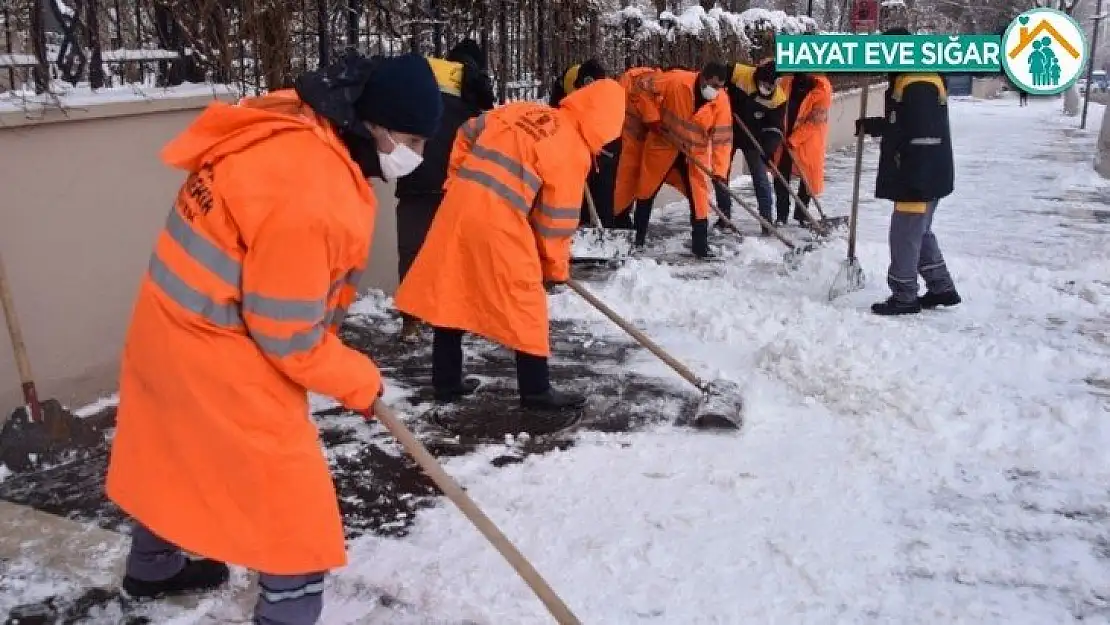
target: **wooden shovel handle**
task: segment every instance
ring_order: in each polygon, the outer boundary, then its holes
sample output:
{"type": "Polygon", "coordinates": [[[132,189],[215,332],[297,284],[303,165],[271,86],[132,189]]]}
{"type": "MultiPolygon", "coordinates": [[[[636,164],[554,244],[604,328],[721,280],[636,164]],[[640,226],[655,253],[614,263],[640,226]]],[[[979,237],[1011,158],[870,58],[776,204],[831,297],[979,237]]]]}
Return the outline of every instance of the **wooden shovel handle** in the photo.
{"type": "MultiPolygon", "coordinates": [[[[774,225],[753,209],[733,190],[715,178],[711,170],[705,165],[699,161],[675,138],[668,133],[664,132],[664,136],[685,156],[687,161],[692,164],[708,176],[711,181],[723,189],[745,210],[754,217],[757,221],[790,249],[794,250],[796,245],[780,233],[774,225]]],[[[711,203],[710,204],[713,209],[722,220],[736,232],[740,232],[720,208],[711,203]]]]}
{"type": "MultiPolygon", "coordinates": [[[[733,118],[762,156],[767,159],[769,169],[790,194],[793,200],[801,206],[809,219],[813,221],[813,216],[810,212],[807,203],[803,202],[798,194],[789,183],[775,164],[770,162],[769,156],[751,131],[742,120],[738,114],[733,113],[733,118]]],[[[819,201],[815,196],[811,196],[819,212],[822,219],[827,218],[819,201]]],[[[796,163],[793,152],[784,139],[781,144],[790,156],[792,161],[796,163]]],[[[799,168],[799,174],[806,187],[811,189],[804,173],[799,168]]]]}
{"type": "Polygon", "coordinates": [[[8,281],[2,258],[0,258],[0,305],[2,305],[25,402],[30,410],[32,421],[40,421],[44,418],[33,380],[30,361],[19,323],[10,285],[8,281]]]}
{"type": "MultiPolygon", "coordinates": [[[[863,153],[865,134],[861,129],[856,142],[855,166],[850,218],[849,236],[847,257],[850,262],[856,259],[857,228],[863,153]]],[[[859,115],[861,119],[867,116],[869,85],[868,78],[865,74],[862,83],[862,89],[860,99],[860,111],[859,115]]]]}
{"type": "Polygon", "coordinates": [[[372,417],[364,412],[365,419],[376,419],[382,423],[439,488],[462,512],[505,559],[528,585],[560,625],[582,625],[579,620],[532,565],[514,545],[483,512],[450,475],[445,472],[442,467],[389,407],[379,400],[375,400],[372,417]]]}
{"type": "Polygon", "coordinates": [[[683,378],[703,392],[707,392],[708,385],[703,381],[687,367],[672,356],[642,332],[631,324],[585,288],[582,284],[571,278],[566,284],[569,288],[574,291],[596,309],[611,320],[640,344],[668,365],[683,378]]]}
{"type": "Polygon", "coordinates": [[[600,231],[604,230],[591,192],[587,184],[584,190],[586,200],[589,214],[594,227],[600,231]]]}

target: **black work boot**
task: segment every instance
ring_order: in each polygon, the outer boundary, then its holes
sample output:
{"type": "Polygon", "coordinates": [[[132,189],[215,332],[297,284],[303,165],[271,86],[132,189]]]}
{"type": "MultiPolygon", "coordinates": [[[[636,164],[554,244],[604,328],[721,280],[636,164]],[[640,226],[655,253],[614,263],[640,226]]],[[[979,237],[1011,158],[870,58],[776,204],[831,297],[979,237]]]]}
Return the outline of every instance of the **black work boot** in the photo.
{"type": "Polygon", "coordinates": [[[922,296],[918,298],[918,303],[922,309],[934,309],[939,306],[949,307],[958,305],[962,300],[959,294],[954,290],[938,293],[928,291],[922,296]]]}
{"type": "Polygon", "coordinates": [[[434,397],[437,402],[450,402],[472,395],[477,391],[481,384],[479,379],[471,377],[467,377],[461,381],[458,385],[446,388],[434,388],[434,397]]]}
{"type": "Polygon", "coordinates": [[[561,391],[550,386],[546,391],[536,394],[522,394],[520,402],[522,408],[541,410],[562,410],[583,408],[587,401],[587,397],[583,394],[561,391]]]}
{"type": "Polygon", "coordinates": [[[715,254],[709,249],[708,238],[708,219],[701,219],[694,222],[692,226],[692,251],[695,256],[702,259],[715,258],[715,254]]]}
{"type": "Polygon", "coordinates": [[[229,577],[229,570],[227,565],[219,561],[208,559],[186,560],[185,566],[174,576],[162,581],[143,581],[130,576],[125,576],[122,583],[122,589],[131,599],[147,599],[194,594],[216,589],[226,583],[229,577]]]}
{"type": "Polygon", "coordinates": [[[876,303],[871,306],[871,311],[875,314],[885,316],[891,316],[920,313],[922,308],[920,303],[916,300],[910,303],[904,302],[900,302],[893,297],[891,297],[884,301],[876,303]]]}

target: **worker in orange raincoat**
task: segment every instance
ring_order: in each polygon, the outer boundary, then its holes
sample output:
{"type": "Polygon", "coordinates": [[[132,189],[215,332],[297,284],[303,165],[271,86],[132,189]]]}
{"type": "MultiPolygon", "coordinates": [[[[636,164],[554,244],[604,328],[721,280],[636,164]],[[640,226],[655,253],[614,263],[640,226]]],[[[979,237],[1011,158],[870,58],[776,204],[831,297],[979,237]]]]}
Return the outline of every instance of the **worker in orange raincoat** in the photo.
{"type": "MultiPolygon", "coordinates": [[[[587,190],[593,200],[602,228],[614,228],[613,191],[615,185],[616,169],[620,152],[620,142],[619,138],[605,146],[594,160],[587,182],[587,190]]],[[[552,84],[548,104],[556,108],[564,98],[576,90],[593,82],[608,77],[607,69],[597,59],[591,58],[579,64],[574,64],[559,74],[552,84]]],[[[593,224],[587,199],[583,198],[579,224],[592,228],[593,224]]]]}
{"type": "MultiPolygon", "coordinates": [[[[812,196],[820,196],[824,187],[824,169],[828,130],[828,115],[832,101],[832,85],[825,76],[818,74],[789,74],[782,78],[781,87],[787,94],[787,101],[783,117],[785,144],[789,149],[780,148],[775,160],[775,165],[786,180],[790,180],[793,174],[798,174],[802,181],[799,185],[798,197],[808,206],[812,196]]],[[[792,199],[789,189],[777,177],[774,182],[777,214],[776,225],[785,225],[790,216],[792,199]]],[[[794,206],[793,217],[800,225],[806,225],[808,221],[805,208],[801,206],[794,206]]]]}
{"type": "Polygon", "coordinates": [[[617,164],[613,193],[614,226],[624,229],[634,229],[631,207],[635,200],[635,185],[626,183],[622,188],[616,184],[623,177],[626,181],[635,180],[639,174],[644,146],[648,133],[647,126],[648,120],[658,120],[660,116],[656,101],[654,79],[662,71],[652,67],[635,67],[627,70],[618,79],[619,83],[625,91],[626,99],[625,117],[620,140],[620,152],[617,164]]]}
{"type": "Polygon", "coordinates": [[[729,78],[727,65],[715,61],[709,63],[699,72],[678,69],[657,73],[646,96],[652,99],[655,111],[646,106],[642,112],[647,133],[638,166],[623,159],[618,171],[616,196],[620,198],[634,197],[637,201],[634,216],[635,244],[641,248],[645,243],[654,198],[665,182],[682,192],[690,204],[693,254],[701,259],[712,256],[708,244],[708,222],[712,181],[697,165],[687,162],[687,153],[708,169],[719,182],[725,183],[731,154],[732,122],[730,105],[724,87],[729,78]]]}
{"type": "Polygon", "coordinates": [[[130,598],[150,598],[210,590],[227,582],[229,562],[261,572],[254,623],[309,625],[320,617],[325,572],[346,563],[343,527],[332,479],[309,413],[307,390],[336,398],[346,407],[371,414],[373,401],[382,394],[382,376],[370,358],[344,345],[335,333],[367,261],[376,212],[375,195],[366,177],[400,178],[420,164],[424,141],[435,132],[443,111],[440,94],[429,63],[418,55],[370,59],[351,55],[335,66],[299,77],[295,90],[282,90],[235,104],[213,103],[161,153],[164,162],[187,173],[140,286],[122,356],[117,424],[107,475],[107,495],[136,521],[122,587],[130,598]],[[206,559],[186,560],[184,550],[206,559]]]}
{"type": "Polygon", "coordinates": [[[555,108],[536,103],[517,102],[485,113],[461,127],[452,151],[445,196],[423,247],[395,296],[396,307],[434,326],[432,380],[436,400],[452,401],[474,393],[479,383],[462,377],[462,337],[467,331],[515,350],[518,387],[522,407],[543,410],[578,408],[585,404],[585,395],[557,390],[550,385],[548,359],[550,352],[546,285],[568,281],[571,239],[579,222],[580,207],[592,158],[608,143],[619,137],[624,116],[624,92],[616,81],[602,78],[572,92],[555,108]]]}

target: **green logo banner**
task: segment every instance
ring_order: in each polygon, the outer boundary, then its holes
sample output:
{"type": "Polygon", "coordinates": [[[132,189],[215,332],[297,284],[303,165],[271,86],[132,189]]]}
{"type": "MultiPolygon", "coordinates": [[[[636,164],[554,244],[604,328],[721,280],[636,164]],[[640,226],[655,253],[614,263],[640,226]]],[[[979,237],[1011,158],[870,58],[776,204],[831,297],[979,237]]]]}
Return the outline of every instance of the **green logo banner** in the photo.
{"type": "Polygon", "coordinates": [[[836,72],[867,73],[909,73],[913,72],[956,73],[981,72],[999,74],[1002,70],[1002,58],[1001,37],[996,35],[931,35],[829,34],[789,35],[783,34],[776,37],[775,55],[776,67],[779,72],[831,73],[836,72]]]}

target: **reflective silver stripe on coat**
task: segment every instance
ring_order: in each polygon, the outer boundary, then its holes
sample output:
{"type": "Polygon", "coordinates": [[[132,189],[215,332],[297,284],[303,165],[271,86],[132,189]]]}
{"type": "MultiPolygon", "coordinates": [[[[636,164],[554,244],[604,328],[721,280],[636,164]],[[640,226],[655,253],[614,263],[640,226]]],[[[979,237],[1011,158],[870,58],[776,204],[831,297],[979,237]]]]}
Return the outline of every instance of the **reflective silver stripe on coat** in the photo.
{"type": "Polygon", "coordinates": [[[460,131],[466,139],[472,143],[476,141],[479,135],[484,131],[486,122],[485,113],[464,123],[460,131]]]}
{"type": "Polygon", "coordinates": [[[218,303],[211,298],[190,286],[173,272],[157,255],[152,255],[149,265],[149,274],[152,281],[169,297],[179,305],[218,326],[228,328],[242,327],[243,323],[237,303],[218,303]]]}
{"type": "Polygon", "coordinates": [[[939,145],[942,143],[942,139],[939,137],[921,137],[912,139],[908,142],[912,145],[922,145],[924,146],[939,145]]]}
{"type": "MultiPolygon", "coordinates": [[[[188,285],[157,257],[152,255],[149,267],[149,274],[152,282],[156,285],[174,302],[217,326],[229,329],[243,329],[245,326],[237,303],[219,303],[188,285]]],[[[307,330],[296,333],[288,338],[272,337],[247,328],[247,332],[255,343],[267,354],[279,357],[283,357],[313,348],[323,335],[323,327],[319,323],[307,330]]]]}
{"type": "Polygon", "coordinates": [[[508,187],[488,174],[467,168],[462,166],[455,175],[460,178],[479,184],[499,196],[526,216],[530,211],[530,207],[527,201],[517,192],[508,187]]]}
{"type": "Polygon", "coordinates": [[[581,207],[567,208],[556,207],[540,203],[537,210],[546,217],[554,219],[576,219],[581,216],[581,207]]]}
{"type": "Polygon", "coordinates": [[[576,226],[565,228],[556,228],[543,225],[532,221],[531,224],[533,229],[542,236],[546,238],[555,238],[572,236],[575,232],[577,228],[576,226]]]}
{"type": "Polygon", "coordinates": [[[296,353],[310,350],[317,345],[323,336],[325,330],[322,324],[318,324],[307,330],[297,332],[286,338],[273,337],[257,332],[248,326],[248,332],[257,345],[266,353],[278,357],[286,357],[296,353]]]}
{"type": "Polygon", "coordinates": [[[323,581],[314,581],[295,589],[280,591],[272,590],[260,585],[260,595],[263,600],[269,603],[275,603],[292,600],[299,599],[306,596],[323,593],[325,586],[323,581]]]}
{"type": "MultiPolygon", "coordinates": [[[[326,301],[277,298],[250,293],[242,294],[242,302],[221,303],[193,287],[178,275],[156,253],[151,256],[149,267],[150,280],[167,296],[183,308],[198,315],[216,326],[231,329],[245,329],[256,344],[269,355],[283,357],[313,348],[323,336],[325,320],[338,314],[340,319],[345,316],[345,308],[327,315],[326,301]],[[298,332],[287,338],[276,337],[255,331],[245,324],[243,316],[244,311],[278,321],[299,321],[313,324],[308,329],[298,332]]],[[[232,287],[241,292],[242,265],[196,232],[174,209],[167,221],[166,232],[192,258],[232,287]]],[[[362,272],[352,271],[338,284],[357,284],[362,272]]]]}
{"type": "Polygon", "coordinates": [[[165,229],[168,235],[184,249],[188,255],[232,287],[239,288],[241,283],[241,264],[195,231],[192,226],[183,219],[176,209],[172,209],[168,218],[165,229]]]}
{"type": "MultiPolygon", "coordinates": [[[[341,306],[331,311],[327,318],[327,324],[340,325],[347,315],[348,306],[341,306]]],[[[342,285],[350,286],[355,289],[357,295],[357,286],[365,270],[358,269],[349,271],[346,276],[342,280],[342,285]]]]}
{"type": "Polygon", "coordinates": [[[533,193],[538,192],[542,185],[542,181],[534,174],[527,170],[524,164],[520,161],[495,150],[479,145],[473,145],[470,154],[479,159],[494,163],[500,166],[513,176],[520,179],[533,193]]]}
{"type": "Polygon", "coordinates": [[[258,295],[254,293],[247,293],[243,296],[242,309],[246,312],[263,316],[278,321],[295,321],[316,322],[325,316],[326,302],[322,300],[298,300],[275,298],[258,295]]]}

